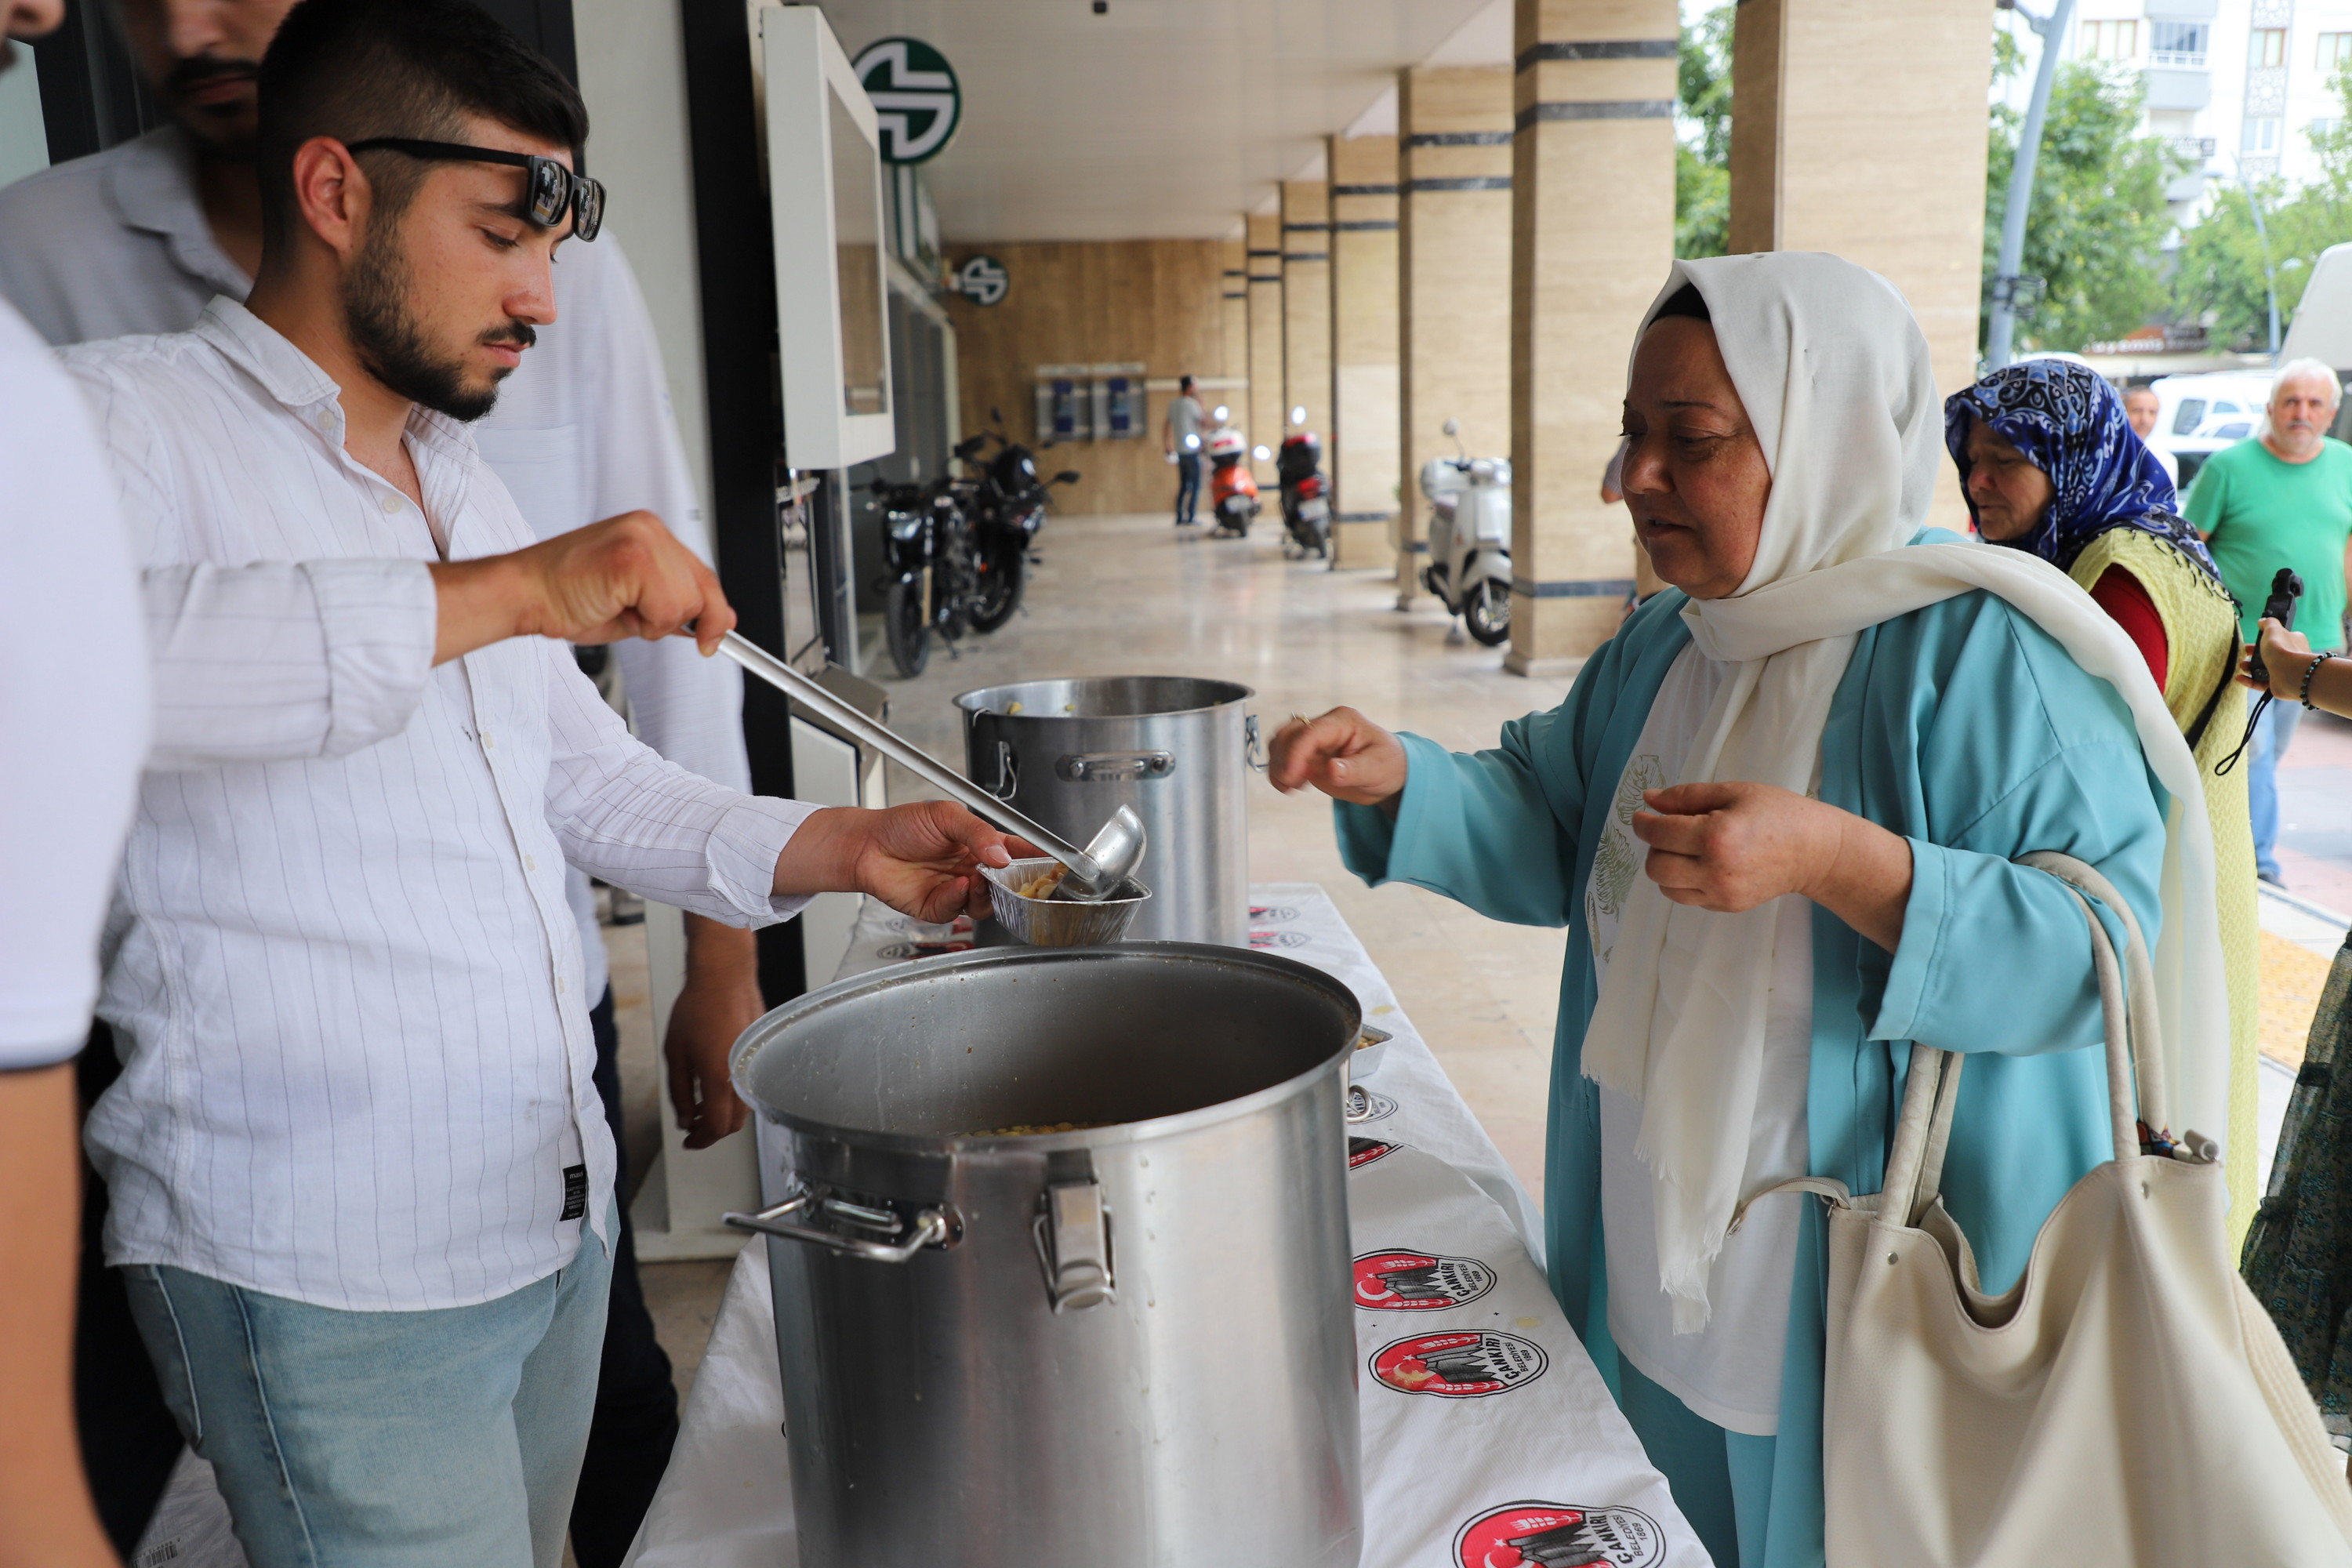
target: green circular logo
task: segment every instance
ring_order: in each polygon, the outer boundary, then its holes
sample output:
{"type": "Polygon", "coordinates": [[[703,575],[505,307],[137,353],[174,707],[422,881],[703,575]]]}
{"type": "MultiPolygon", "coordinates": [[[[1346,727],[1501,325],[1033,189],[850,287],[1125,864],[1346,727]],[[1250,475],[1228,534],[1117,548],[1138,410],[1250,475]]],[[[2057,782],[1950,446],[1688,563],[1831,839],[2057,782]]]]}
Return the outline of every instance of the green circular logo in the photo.
{"type": "Polygon", "coordinates": [[[1000,302],[1009,290],[1009,268],[998,258],[979,253],[968,258],[955,272],[954,280],[957,291],[976,306],[992,306],[1000,302]]]}
{"type": "Polygon", "coordinates": [[[854,60],[853,68],[877,110],[882,161],[896,165],[925,163],[947,147],[961,120],[961,89],[953,70],[943,55],[920,39],[892,36],[869,44],[854,60]]]}

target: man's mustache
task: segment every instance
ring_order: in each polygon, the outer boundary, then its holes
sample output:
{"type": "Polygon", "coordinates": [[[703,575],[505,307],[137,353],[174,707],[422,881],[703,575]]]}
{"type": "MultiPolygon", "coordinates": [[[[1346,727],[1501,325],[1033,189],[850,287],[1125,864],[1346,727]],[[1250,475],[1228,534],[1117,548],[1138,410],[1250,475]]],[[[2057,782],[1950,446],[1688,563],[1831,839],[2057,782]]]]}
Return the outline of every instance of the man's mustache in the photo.
{"type": "Polygon", "coordinates": [[[529,323],[511,320],[508,325],[484,333],[479,341],[486,345],[511,344],[526,350],[536,343],[536,331],[529,323]]]}
{"type": "Polygon", "coordinates": [[[220,79],[254,79],[257,75],[258,62],[209,55],[182,58],[173,68],[163,83],[167,95],[180,95],[220,79]]]}

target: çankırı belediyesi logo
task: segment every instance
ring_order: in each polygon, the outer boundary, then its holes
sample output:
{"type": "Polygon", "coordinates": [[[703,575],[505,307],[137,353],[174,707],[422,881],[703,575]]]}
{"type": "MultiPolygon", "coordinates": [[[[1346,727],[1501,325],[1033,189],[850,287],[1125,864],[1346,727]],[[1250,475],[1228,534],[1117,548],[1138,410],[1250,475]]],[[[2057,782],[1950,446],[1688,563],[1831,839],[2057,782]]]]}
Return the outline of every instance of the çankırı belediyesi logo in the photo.
{"type": "Polygon", "coordinates": [[[1494,1269],[1476,1259],[1405,1250],[1388,1250],[1358,1256],[1353,1261],[1354,1300],[1358,1308],[1370,1310],[1426,1310],[1454,1308],[1486,1295],[1497,1282],[1494,1269]]]}
{"type": "Polygon", "coordinates": [[[1509,1391],[1537,1380],[1548,1367],[1548,1357],[1538,1344],[1517,1335],[1492,1331],[1472,1331],[1419,1336],[1398,1340],[1374,1352],[1369,1365],[1377,1381],[1400,1393],[1453,1398],[1486,1397],[1509,1391]]]}
{"type": "Polygon", "coordinates": [[[1654,1568],[1664,1560],[1664,1532],[1655,1521],[1639,1510],[1622,1506],[1590,1507],[1527,1500],[1483,1511],[1463,1526],[1454,1540],[1457,1568],[1654,1568]]]}

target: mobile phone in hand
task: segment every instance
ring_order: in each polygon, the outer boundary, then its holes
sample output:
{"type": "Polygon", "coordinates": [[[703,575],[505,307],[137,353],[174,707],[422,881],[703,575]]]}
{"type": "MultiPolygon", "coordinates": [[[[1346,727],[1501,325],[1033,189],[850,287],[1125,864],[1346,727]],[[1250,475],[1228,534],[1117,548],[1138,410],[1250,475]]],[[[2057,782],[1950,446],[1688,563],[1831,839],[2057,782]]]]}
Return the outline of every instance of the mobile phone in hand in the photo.
{"type": "MultiPolygon", "coordinates": [[[[2305,590],[2303,580],[2290,568],[2280,568],[2274,575],[2270,595],[2263,606],[2263,618],[2277,620],[2284,629],[2292,630],[2298,601],[2305,590]]],[[[2251,673],[2266,688],[2270,678],[2261,658],[2257,640],[2256,649],[2251,657],[2251,673]]]]}

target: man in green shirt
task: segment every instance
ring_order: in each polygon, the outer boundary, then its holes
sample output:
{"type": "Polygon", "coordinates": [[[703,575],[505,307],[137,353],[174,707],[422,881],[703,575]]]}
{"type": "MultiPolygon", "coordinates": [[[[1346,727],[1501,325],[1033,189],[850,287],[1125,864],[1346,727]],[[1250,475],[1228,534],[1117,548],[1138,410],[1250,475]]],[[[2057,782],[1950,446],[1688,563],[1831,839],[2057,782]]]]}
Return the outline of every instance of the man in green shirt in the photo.
{"type": "MultiPolygon", "coordinates": [[[[2342,394],[2336,373],[2319,361],[2302,358],[2281,367],[2274,378],[2264,434],[2214,455],[2200,472],[2185,503],[2186,515],[2203,532],[2227,586],[2240,603],[2242,637],[2251,643],[2275,572],[2292,567],[2305,584],[2295,624],[2317,652],[2341,648],[2352,556],[2352,447],[2326,437],[2342,394]]],[[[2296,727],[2302,709],[2290,701],[2273,704],[2253,738],[2248,776],[2258,874],[2263,880],[2284,887],[2274,848],[2279,826],[2275,768],[2296,727]]]]}

